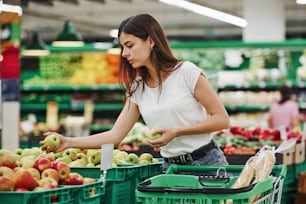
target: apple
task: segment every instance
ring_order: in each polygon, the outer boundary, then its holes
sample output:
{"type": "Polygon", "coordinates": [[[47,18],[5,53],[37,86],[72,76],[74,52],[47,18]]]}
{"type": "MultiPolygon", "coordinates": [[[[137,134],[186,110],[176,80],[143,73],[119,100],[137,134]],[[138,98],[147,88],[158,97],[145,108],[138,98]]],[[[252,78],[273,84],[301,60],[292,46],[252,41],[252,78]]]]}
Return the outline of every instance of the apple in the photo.
{"type": "Polygon", "coordinates": [[[81,153],[77,153],[77,159],[79,159],[83,160],[83,161],[85,164],[86,166],[88,164],[88,160],[89,160],[85,153],[79,152],[81,153]]]}
{"type": "Polygon", "coordinates": [[[153,155],[149,153],[142,153],[139,157],[140,162],[142,160],[144,160],[149,161],[151,164],[153,157],[153,155]]]}
{"type": "Polygon", "coordinates": [[[14,170],[10,168],[5,166],[1,166],[0,169],[0,176],[4,176],[12,180],[13,180],[14,176],[14,170]]]}
{"type": "Polygon", "coordinates": [[[80,159],[76,159],[78,160],[75,160],[70,163],[69,162],[69,167],[85,167],[87,164],[83,161],[85,160],[80,159]]]}
{"type": "Polygon", "coordinates": [[[125,160],[129,163],[138,164],[139,160],[139,158],[137,154],[133,153],[129,153],[127,159],[125,160]]]}
{"type": "Polygon", "coordinates": [[[56,170],[58,172],[59,176],[59,180],[64,180],[69,177],[70,171],[71,171],[70,168],[67,163],[59,161],[57,163],[56,160],[53,164],[52,168],[56,170]]]}
{"type": "Polygon", "coordinates": [[[84,184],[87,184],[96,182],[96,179],[88,177],[84,177],[83,180],[84,180],[84,184]]]}
{"type": "Polygon", "coordinates": [[[152,163],[159,163],[160,162],[157,158],[153,158],[152,161],[152,163]]]}
{"type": "Polygon", "coordinates": [[[28,192],[29,190],[25,188],[21,187],[22,188],[15,188],[15,192],[28,192]]]}
{"type": "Polygon", "coordinates": [[[77,150],[76,152],[75,148],[67,148],[69,149],[65,149],[62,154],[62,156],[69,156],[72,161],[76,160],[77,158],[77,150]]]}
{"type": "Polygon", "coordinates": [[[15,189],[20,188],[25,188],[29,190],[33,190],[34,188],[38,186],[38,182],[37,181],[27,169],[25,169],[19,168],[15,173],[14,179],[13,180],[15,189]]]}
{"type": "Polygon", "coordinates": [[[29,168],[34,167],[35,157],[36,156],[30,155],[28,156],[22,157],[19,162],[19,166],[23,168],[27,168],[25,169],[29,168]]]}
{"type": "Polygon", "coordinates": [[[67,164],[71,163],[72,161],[70,157],[68,156],[63,156],[61,157],[56,159],[55,162],[60,162],[58,161],[65,162],[67,164]]]}
{"type": "Polygon", "coordinates": [[[147,160],[139,160],[138,164],[145,165],[152,163],[151,162],[147,160]]]}
{"type": "Polygon", "coordinates": [[[13,154],[14,153],[9,153],[2,155],[0,158],[0,166],[6,166],[12,169],[18,166],[17,160],[16,159],[13,154]]]}
{"type": "Polygon", "coordinates": [[[5,176],[0,176],[0,191],[13,191],[14,189],[14,184],[13,180],[12,180],[9,178],[5,176]]]}
{"type": "Polygon", "coordinates": [[[5,156],[3,155],[14,153],[12,151],[5,149],[0,149],[0,157],[5,156]]]}
{"type": "Polygon", "coordinates": [[[23,149],[22,148],[18,148],[14,150],[14,153],[18,155],[22,156],[22,153],[23,149]]]}
{"type": "Polygon", "coordinates": [[[68,178],[65,179],[62,183],[62,185],[80,185],[84,184],[84,177],[78,173],[76,172],[71,172],[68,177],[68,178]]]}
{"type": "Polygon", "coordinates": [[[38,169],[41,172],[46,169],[49,168],[51,168],[51,161],[47,158],[43,157],[39,157],[35,159],[34,164],[34,168],[38,169]]]}
{"type": "Polygon", "coordinates": [[[41,175],[40,171],[33,167],[27,169],[32,175],[36,180],[40,180],[41,176],[41,175]]]}
{"type": "MultiPolygon", "coordinates": [[[[23,157],[31,155],[31,151],[30,148],[24,148],[22,151],[21,156],[23,157]]],[[[33,154],[33,156],[34,156],[34,155],[33,154]]]]}
{"type": "Polygon", "coordinates": [[[42,154],[44,152],[38,147],[31,147],[33,148],[29,148],[29,153],[27,154],[32,155],[36,157],[42,154]]]}
{"type": "Polygon", "coordinates": [[[44,170],[41,174],[41,179],[44,178],[48,177],[52,178],[57,182],[59,182],[59,175],[58,171],[52,168],[48,168],[44,170]]]}
{"type": "Polygon", "coordinates": [[[97,151],[93,153],[89,158],[89,159],[91,162],[92,163],[95,165],[99,165],[101,161],[101,152],[99,151],[97,151]]]}
{"type": "Polygon", "coordinates": [[[54,134],[49,134],[51,135],[46,136],[44,140],[43,140],[45,145],[47,146],[47,150],[51,152],[54,152],[56,149],[60,144],[60,137],[58,135],[54,134]]]}
{"type": "Polygon", "coordinates": [[[41,178],[38,183],[40,188],[41,187],[42,187],[46,189],[53,189],[58,187],[58,183],[54,178],[50,177],[43,177],[45,178],[41,178]]]}

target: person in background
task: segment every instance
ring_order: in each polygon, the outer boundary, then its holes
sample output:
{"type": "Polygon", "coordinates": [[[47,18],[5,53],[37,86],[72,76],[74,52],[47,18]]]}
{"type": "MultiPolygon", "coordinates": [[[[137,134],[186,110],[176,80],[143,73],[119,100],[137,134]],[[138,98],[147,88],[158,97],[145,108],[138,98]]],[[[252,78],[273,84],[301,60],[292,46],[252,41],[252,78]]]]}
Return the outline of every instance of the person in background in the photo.
{"type": "MultiPolygon", "coordinates": [[[[123,108],[112,128],[108,131],[84,137],[66,137],[60,134],[61,144],[56,150],[58,152],[70,147],[85,148],[101,148],[101,144],[119,144],[135,124],[142,117],[146,125],[154,130],[151,134],[161,134],[158,139],[147,141],[150,146],[160,148],[160,154],[164,159],[163,166],[165,170],[171,163],[184,164],[228,165],[228,163],[222,151],[213,140],[213,132],[229,128],[229,117],[215,90],[211,86],[204,72],[194,64],[188,61],[179,60],[173,55],[162,27],[155,18],[148,14],[139,14],[130,17],[123,21],[119,27],[118,37],[121,49],[121,57],[119,73],[119,82],[126,90],[126,100],[123,108]]],[[[45,144],[41,141],[42,148],[48,150],[45,144]]],[[[54,134],[48,131],[45,135],[54,134]]]]}
{"type": "Polygon", "coordinates": [[[287,130],[291,130],[297,128],[299,128],[300,123],[299,114],[299,108],[292,90],[289,86],[285,85],[283,85],[278,89],[280,96],[280,100],[277,101],[273,103],[269,111],[268,116],[268,123],[269,127],[273,129],[277,129],[282,126],[284,126],[287,130]]]}

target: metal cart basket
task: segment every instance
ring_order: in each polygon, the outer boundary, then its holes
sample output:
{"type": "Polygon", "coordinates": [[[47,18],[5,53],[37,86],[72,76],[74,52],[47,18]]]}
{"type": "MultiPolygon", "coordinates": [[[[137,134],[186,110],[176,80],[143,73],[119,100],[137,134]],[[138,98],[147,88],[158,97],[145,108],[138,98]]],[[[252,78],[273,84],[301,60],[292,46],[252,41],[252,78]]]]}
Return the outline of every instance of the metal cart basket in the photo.
{"type": "Polygon", "coordinates": [[[138,204],[151,204],[248,204],[252,203],[259,204],[280,204],[283,184],[283,182],[287,172],[287,165],[275,165],[269,177],[257,183],[247,186],[248,187],[234,189],[230,187],[238,177],[244,166],[242,165],[219,166],[187,165],[171,165],[166,174],[161,174],[147,179],[143,182],[138,184],[135,193],[138,204]],[[207,174],[215,171],[215,175],[212,176],[207,174]],[[219,170],[224,170],[224,174],[219,174],[219,170]]]}

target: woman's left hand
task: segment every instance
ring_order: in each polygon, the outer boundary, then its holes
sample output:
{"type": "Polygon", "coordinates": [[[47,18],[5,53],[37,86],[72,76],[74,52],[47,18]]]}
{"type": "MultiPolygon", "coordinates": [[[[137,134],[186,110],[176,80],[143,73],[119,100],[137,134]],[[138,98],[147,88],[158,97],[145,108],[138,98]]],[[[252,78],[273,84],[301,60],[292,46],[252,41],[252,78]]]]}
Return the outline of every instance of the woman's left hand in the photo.
{"type": "Polygon", "coordinates": [[[172,139],[176,137],[176,133],[175,129],[171,128],[166,128],[162,129],[157,129],[152,132],[153,135],[158,134],[159,134],[162,136],[157,139],[152,140],[148,139],[147,141],[150,146],[155,147],[161,147],[167,145],[172,139]]]}

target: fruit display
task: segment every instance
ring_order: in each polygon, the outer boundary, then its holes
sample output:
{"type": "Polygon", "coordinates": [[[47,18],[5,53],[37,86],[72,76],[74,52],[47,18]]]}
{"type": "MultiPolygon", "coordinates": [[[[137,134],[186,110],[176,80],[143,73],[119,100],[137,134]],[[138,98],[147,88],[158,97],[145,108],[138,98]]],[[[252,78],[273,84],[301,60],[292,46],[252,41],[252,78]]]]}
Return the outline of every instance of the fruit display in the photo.
{"type": "Polygon", "coordinates": [[[57,188],[62,185],[79,185],[96,182],[95,179],[88,178],[81,175],[77,173],[71,172],[69,164],[55,159],[55,154],[46,153],[39,148],[35,147],[30,149],[17,149],[13,151],[2,149],[0,151],[0,191],[13,191],[17,192],[36,191],[47,190],[57,188]]]}
{"type": "MultiPolygon", "coordinates": [[[[232,126],[229,131],[221,131],[215,134],[215,140],[222,149],[225,154],[255,154],[258,150],[264,146],[278,147],[283,141],[281,138],[281,134],[280,130],[276,129],[261,128],[261,127],[248,128],[239,126],[232,126]]],[[[288,139],[294,138],[298,140],[296,141],[301,141],[302,137],[302,134],[300,130],[286,130],[287,138],[288,139]]]]}
{"type": "Polygon", "coordinates": [[[147,144],[146,140],[149,139],[153,140],[158,138],[162,135],[158,134],[154,135],[152,133],[153,129],[150,128],[144,124],[140,122],[137,122],[132,128],[128,134],[123,140],[121,143],[121,144],[125,144],[132,143],[136,145],[140,145],[147,144]]]}
{"type": "Polygon", "coordinates": [[[36,71],[31,70],[27,70],[26,66],[22,74],[23,84],[26,85],[49,85],[56,84],[79,85],[89,85],[112,84],[118,84],[117,77],[119,68],[118,59],[119,59],[118,55],[113,54],[111,55],[104,52],[85,52],[81,53],[53,53],[48,56],[42,57],[39,58],[39,66],[36,71]]]}

